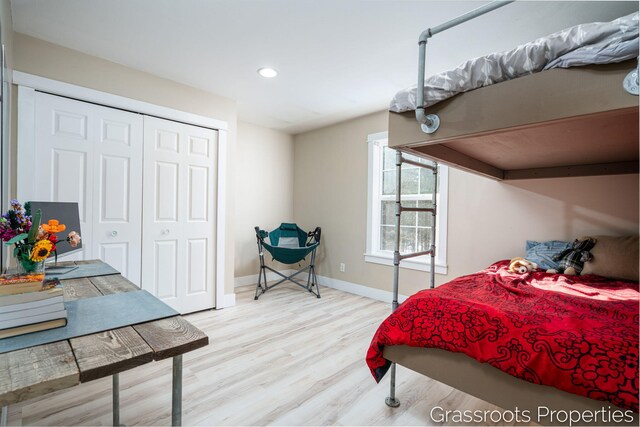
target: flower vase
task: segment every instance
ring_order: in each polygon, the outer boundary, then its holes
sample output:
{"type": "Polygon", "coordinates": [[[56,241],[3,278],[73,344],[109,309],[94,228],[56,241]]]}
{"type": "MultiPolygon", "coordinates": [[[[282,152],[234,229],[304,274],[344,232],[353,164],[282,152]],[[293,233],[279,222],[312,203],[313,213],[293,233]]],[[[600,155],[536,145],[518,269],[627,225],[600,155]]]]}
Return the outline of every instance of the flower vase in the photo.
{"type": "Polygon", "coordinates": [[[16,257],[16,261],[17,273],[21,275],[44,275],[45,269],[45,261],[34,262],[28,259],[23,259],[16,257]]]}
{"type": "Polygon", "coordinates": [[[45,259],[33,260],[32,254],[34,245],[24,244],[18,247],[14,252],[14,256],[17,274],[24,275],[41,275],[44,280],[45,264],[45,259]]]}

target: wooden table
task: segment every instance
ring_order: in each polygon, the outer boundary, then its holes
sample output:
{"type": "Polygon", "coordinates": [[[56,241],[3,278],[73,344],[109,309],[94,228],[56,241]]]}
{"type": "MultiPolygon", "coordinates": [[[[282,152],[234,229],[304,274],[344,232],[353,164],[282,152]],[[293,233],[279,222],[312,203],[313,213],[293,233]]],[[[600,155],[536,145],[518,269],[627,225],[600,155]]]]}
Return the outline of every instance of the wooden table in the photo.
{"type": "MultiPolygon", "coordinates": [[[[0,354],[0,406],[2,410],[0,425],[7,425],[7,406],[55,391],[69,388],[78,384],[109,376],[113,376],[113,425],[120,426],[119,411],[119,373],[147,363],[173,357],[172,406],[172,425],[181,425],[182,385],[182,354],[208,345],[208,336],[180,316],[134,325],[71,339],[0,354]]],[[[139,290],[139,288],[119,274],[62,280],[65,301],[139,290]]],[[[77,261],[57,264],[78,265],[102,261],[77,261]]]]}

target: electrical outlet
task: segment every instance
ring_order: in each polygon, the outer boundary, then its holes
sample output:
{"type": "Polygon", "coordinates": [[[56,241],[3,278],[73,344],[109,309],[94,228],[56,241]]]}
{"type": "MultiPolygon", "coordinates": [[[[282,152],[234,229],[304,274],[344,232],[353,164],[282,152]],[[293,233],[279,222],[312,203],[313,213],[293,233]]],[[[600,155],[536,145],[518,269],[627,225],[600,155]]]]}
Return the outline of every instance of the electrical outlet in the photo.
{"type": "Polygon", "coordinates": [[[345,267],[345,263],[340,263],[339,269],[341,270],[339,271],[344,273],[346,268],[345,267]]]}

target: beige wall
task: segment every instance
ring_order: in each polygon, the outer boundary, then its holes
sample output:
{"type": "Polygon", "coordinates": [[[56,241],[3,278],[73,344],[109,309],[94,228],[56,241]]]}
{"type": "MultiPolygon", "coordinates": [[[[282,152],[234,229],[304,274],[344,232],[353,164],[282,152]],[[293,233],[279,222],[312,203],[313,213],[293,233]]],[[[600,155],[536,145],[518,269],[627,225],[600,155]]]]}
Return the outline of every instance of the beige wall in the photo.
{"type": "MultiPolygon", "coordinates": [[[[238,121],[236,170],[235,245],[235,277],[257,275],[259,267],[254,227],[259,226],[263,229],[272,230],[282,222],[293,222],[293,170],[294,164],[293,137],[287,134],[238,121]]],[[[288,268],[271,262],[268,258],[268,263],[276,268],[288,268]]]]}
{"type": "Polygon", "coordinates": [[[21,34],[14,32],[13,47],[14,69],[20,71],[146,102],[225,121],[229,124],[227,156],[227,167],[229,172],[226,179],[227,200],[225,233],[227,238],[225,254],[225,293],[233,293],[234,264],[234,224],[235,210],[234,206],[235,184],[234,180],[237,113],[236,102],[189,86],[184,85],[146,73],[21,34]]]}
{"type": "MultiPolygon", "coordinates": [[[[638,234],[638,175],[532,180],[509,183],[497,182],[450,168],[449,190],[447,275],[435,275],[439,284],[458,276],[479,270],[498,260],[524,255],[525,239],[556,239],[571,240],[583,234],[638,234]]],[[[367,183],[367,135],[387,130],[387,112],[381,112],[295,136],[294,217],[301,226],[309,228],[318,225],[323,227],[323,244],[319,253],[318,274],[378,289],[391,290],[392,267],[363,262],[366,243],[367,183]],[[340,262],[346,263],[346,272],[339,272],[340,262]]],[[[400,292],[407,295],[428,286],[428,273],[402,269],[400,292]]]]}

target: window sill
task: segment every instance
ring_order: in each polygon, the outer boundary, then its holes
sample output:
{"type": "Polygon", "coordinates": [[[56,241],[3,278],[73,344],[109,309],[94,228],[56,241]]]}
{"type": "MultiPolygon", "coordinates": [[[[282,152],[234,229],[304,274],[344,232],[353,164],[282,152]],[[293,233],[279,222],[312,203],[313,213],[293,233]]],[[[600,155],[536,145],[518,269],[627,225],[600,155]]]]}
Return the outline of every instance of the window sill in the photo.
{"type": "MultiPolygon", "coordinates": [[[[430,272],[430,261],[428,261],[429,257],[424,256],[422,257],[417,257],[413,259],[406,259],[401,261],[400,266],[402,268],[427,272],[430,272]]],[[[384,265],[393,266],[393,258],[385,255],[377,254],[364,254],[365,262],[380,264],[384,265]]],[[[447,266],[438,264],[436,262],[435,273],[445,275],[447,274],[447,266]]]]}

